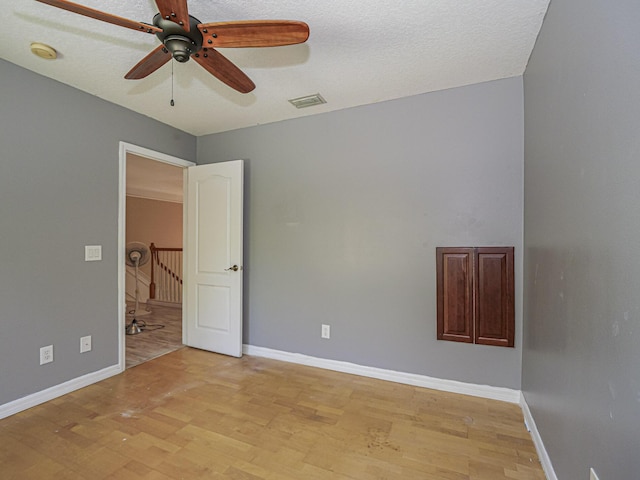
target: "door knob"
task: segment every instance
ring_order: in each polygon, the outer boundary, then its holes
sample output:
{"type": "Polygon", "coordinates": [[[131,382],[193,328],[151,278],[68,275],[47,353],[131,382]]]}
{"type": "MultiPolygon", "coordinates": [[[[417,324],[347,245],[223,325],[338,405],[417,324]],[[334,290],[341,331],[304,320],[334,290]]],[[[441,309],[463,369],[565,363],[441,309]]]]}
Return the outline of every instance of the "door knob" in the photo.
{"type": "Polygon", "coordinates": [[[224,270],[226,271],[230,271],[230,270],[234,271],[238,271],[239,269],[238,265],[233,265],[233,266],[226,269],[224,270]]]}

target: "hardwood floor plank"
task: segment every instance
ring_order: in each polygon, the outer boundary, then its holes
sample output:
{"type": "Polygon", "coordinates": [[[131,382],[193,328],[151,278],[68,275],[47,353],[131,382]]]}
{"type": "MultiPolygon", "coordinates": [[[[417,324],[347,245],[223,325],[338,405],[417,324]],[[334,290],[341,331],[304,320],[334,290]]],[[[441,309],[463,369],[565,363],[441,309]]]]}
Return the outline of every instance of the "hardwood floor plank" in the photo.
{"type": "MultiPolygon", "coordinates": [[[[172,352],[183,347],[182,340],[182,309],[156,305],[150,305],[140,304],[139,311],[144,312],[149,308],[150,313],[136,317],[141,325],[147,325],[143,332],[136,335],[127,335],[125,339],[126,353],[126,368],[130,368],[162,355],[172,352]]],[[[126,323],[131,322],[132,317],[127,314],[126,323]]]]}
{"type": "Polygon", "coordinates": [[[542,469],[518,407],[510,404],[393,383],[255,357],[232,358],[186,347],[132,368],[118,375],[0,421],[0,470],[3,479],[140,480],[207,479],[282,480],[544,480],[542,469]]]}

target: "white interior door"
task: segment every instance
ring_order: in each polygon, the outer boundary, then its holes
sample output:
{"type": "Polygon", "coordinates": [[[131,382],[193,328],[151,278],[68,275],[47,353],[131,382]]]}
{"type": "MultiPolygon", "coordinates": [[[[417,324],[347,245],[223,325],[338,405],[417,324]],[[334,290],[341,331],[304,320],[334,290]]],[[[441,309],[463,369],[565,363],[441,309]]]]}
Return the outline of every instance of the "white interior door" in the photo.
{"type": "Polygon", "coordinates": [[[185,328],[185,343],[189,346],[238,357],[242,356],[242,342],[243,228],[243,160],[189,167],[187,172],[186,223],[186,243],[185,328]]]}

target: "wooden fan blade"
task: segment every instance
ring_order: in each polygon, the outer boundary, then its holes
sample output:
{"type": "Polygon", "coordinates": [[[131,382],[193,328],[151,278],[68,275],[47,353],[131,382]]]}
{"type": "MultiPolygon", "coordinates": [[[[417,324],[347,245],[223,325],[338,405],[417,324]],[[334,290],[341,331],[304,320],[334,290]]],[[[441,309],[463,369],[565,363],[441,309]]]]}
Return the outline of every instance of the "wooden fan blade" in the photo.
{"type": "Polygon", "coordinates": [[[190,31],[190,23],[187,4],[187,0],[156,0],[156,4],[162,17],[175,22],[182,26],[186,31],[190,31]]]}
{"type": "Polygon", "coordinates": [[[120,26],[147,33],[158,33],[163,30],[155,26],[131,20],[97,10],[65,0],[36,0],[42,3],[46,4],[75,13],[120,26]]]}
{"type": "Polygon", "coordinates": [[[168,62],[173,57],[167,51],[163,45],[160,45],[152,51],[137,64],[125,75],[125,79],[141,79],[146,77],[168,62]]]}
{"type": "Polygon", "coordinates": [[[213,49],[207,48],[207,50],[191,57],[210,73],[223,82],[241,93],[247,93],[251,91],[255,88],[255,84],[234,64],[220,53],[213,49]]]}
{"type": "Polygon", "coordinates": [[[205,38],[205,43],[211,40],[212,47],[220,48],[241,47],[267,47],[289,45],[303,43],[309,38],[309,28],[306,23],[298,21],[274,20],[257,20],[253,21],[243,21],[221,22],[197,25],[205,38]]]}

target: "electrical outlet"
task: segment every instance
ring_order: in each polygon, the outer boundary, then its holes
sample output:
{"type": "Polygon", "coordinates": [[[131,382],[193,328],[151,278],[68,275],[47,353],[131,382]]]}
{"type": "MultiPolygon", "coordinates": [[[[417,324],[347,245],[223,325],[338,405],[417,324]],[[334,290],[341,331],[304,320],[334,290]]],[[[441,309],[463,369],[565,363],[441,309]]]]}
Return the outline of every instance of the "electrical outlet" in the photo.
{"type": "Polygon", "coordinates": [[[321,333],[321,337],[325,339],[329,339],[330,337],[330,325],[323,324],[322,327],[321,333]]]}
{"type": "Polygon", "coordinates": [[[599,480],[599,478],[596,473],[594,469],[592,467],[590,470],[590,480],[599,480]]]}
{"type": "Polygon", "coordinates": [[[90,336],[85,336],[80,338],[80,353],[83,353],[91,351],[92,347],[92,337],[90,336]]]}
{"type": "Polygon", "coordinates": [[[50,346],[41,347],[40,350],[40,365],[41,365],[53,362],[53,345],[48,345],[50,346]]]}

